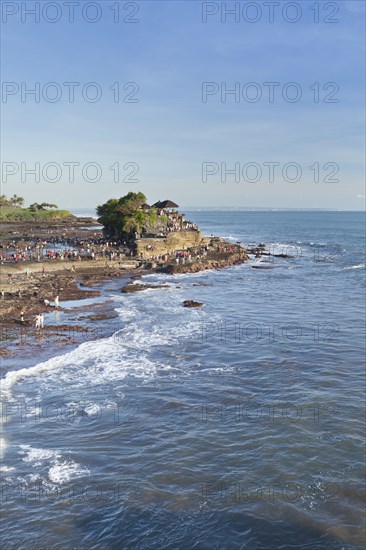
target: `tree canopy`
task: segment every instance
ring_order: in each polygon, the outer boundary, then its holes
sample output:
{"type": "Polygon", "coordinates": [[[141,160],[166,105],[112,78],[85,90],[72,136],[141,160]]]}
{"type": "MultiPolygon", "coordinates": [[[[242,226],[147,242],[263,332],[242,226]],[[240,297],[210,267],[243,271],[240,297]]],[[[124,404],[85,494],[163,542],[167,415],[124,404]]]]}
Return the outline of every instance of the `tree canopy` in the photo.
{"type": "MultiPolygon", "coordinates": [[[[18,196],[15,194],[11,197],[7,198],[5,194],[0,196],[0,207],[7,208],[23,208],[25,201],[23,197],[18,196]]],[[[49,203],[44,202],[40,204],[38,203],[34,203],[30,205],[29,209],[34,212],[43,210],[52,209],[56,209],[59,207],[55,204],[49,203]]]]}
{"type": "Polygon", "coordinates": [[[24,198],[16,195],[15,193],[12,197],[8,198],[4,194],[0,196],[0,207],[6,207],[19,208],[23,207],[24,203],[24,198]]]}
{"type": "Polygon", "coordinates": [[[44,202],[40,204],[38,203],[34,203],[29,206],[30,210],[33,211],[45,210],[49,208],[52,209],[56,209],[59,207],[55,204],[53,204],[44,202]]]}
{"type": "Polygon", "coordinates": [[[155,209],[143,210],[142,207],[146,202],[146,196],[141,192],[136,193],[131,192],[118,199],[110,199],[105,203],[97,206],[98,221],[103,224],[107,233],[112,236],[125,236],[129,238],[135,233],[140,233],[145,229],[154,225],[157,220],[157,214],[155,209]]]}

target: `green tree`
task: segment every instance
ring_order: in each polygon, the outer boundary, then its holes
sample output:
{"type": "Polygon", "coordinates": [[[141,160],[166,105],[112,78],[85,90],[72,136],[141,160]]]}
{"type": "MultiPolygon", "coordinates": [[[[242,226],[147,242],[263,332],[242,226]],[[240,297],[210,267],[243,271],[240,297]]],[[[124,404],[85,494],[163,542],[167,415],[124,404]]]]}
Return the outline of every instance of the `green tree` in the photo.
{"type": "Polygon", "coordinates": [[[10,201],[13,207],[19,207],[19,208],[23,207],[24,203],[24,198],[16,195],[15,193],[10,199],[10,201]]]}
{"type": "Polygon", "coordinates": [[[1,207],[5,207],[20,208],[24,206],[24,198],[19,196],[15,194],[11,197],[8,199],[4,194],[0,196],[0,205],[1,207]]]}
{"type": "Polygon", "coordinates": [[[43,202],[40,206],[41,206],[41,210],[42,208],[43,210],[48,208],[52,209],[56,209],[59,207],[55,204],[43,202]]]}
{"type": "Polygon", "coordinates": [[[10,202],[4,194],[0,196],[0,206],[3,207],[7,207],[11,206],[10,202]]]}
{"type": "Polygon", "coordinates": [[[141,192],[135,193],[130,191],[128,194],[118,199],[109,199],[105,204],[97,206],[98,221],[103,224],[108,235],[122,237],[129,239],[133,237],[135,233],[139,234],[145,229],[147,229],[156,223],[157,215],[155,209],[143,210],[142,207],[146,200],[145,195],[141,192]]]}
{"type": "Polygon", "coordinates": [[[42,211],[48,209],[48,208],[52,209],[56,209],[59,207],[55,204],[53,204],[44,202],[40,204],[39,203],[35,203],[31,204],[29,208],[30,208],[31,211],[42,211]]]}

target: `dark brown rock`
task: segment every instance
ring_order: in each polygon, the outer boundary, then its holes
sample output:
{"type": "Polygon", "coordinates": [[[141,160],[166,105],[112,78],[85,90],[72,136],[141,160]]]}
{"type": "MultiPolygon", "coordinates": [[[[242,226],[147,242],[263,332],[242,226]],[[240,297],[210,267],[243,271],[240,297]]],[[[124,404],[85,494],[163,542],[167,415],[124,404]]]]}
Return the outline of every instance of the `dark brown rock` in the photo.
{"type": "Polygon", "coordinates": [[[77,325],[45,325],[44,329],[42,329],[48,331],[61,332],[65,332],[69,331],[74,332],[89,332],[88,328],[77,325]]]}
{"type": "Polygon", "coordinates": [[[110,319],[118,317],[118,314],[115,312],[110,312],[112,313],[108,313],[92,314],[87,316],[83,316],[79,318],[81,319],[88,319],[93,321],[104,320],[110,319]]]}
{"type": "Polygon", "coordinates": [[[191,300],[185,300],[183,303],[183,307],[194,308],[203,306],[203,303],[191,300]]]}
{"type": "Polygon", "coordinates": [[[273,269],[279,266],[267,265],[260,265],[256,264],[251,266],[253,267],[251,268],[260,269],[273,269]]]}

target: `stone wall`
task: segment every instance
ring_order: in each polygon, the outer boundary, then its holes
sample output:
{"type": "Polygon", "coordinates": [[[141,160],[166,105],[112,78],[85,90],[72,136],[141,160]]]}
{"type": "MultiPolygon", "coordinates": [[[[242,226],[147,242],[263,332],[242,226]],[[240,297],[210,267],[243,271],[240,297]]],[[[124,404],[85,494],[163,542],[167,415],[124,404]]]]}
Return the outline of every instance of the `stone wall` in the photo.
{"type": "Polygon", "coordinates": [[[136,240],[136,253],[139,257],[142,254],[142,258],[150,258],[150,256],[168,254],[177,251],[201,245],[202,236],[199,230],[190,230],[188,231],[170,232],[166,237],[158,238],[142,238],[136,240]],[[152,250],[147,248],[151,246],[155,248],[152,250]]]}

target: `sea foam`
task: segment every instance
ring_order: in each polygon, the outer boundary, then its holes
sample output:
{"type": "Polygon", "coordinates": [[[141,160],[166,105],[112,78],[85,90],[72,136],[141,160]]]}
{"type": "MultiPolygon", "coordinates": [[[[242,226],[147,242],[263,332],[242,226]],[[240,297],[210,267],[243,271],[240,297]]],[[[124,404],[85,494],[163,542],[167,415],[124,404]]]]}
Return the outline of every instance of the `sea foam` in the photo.
{"type": "MultiPolygon", "coordinates": [[[[171,365],[165,361],[157,359],[155,350],[165,348],[174,349],[187,338],[200,334],[202,322],[207,316],[204,309],[192,310],[182,307],[183,300],[201,293],[202,289],[192,287],[196,277],[186,275],[182,277],[169,277],[170,281],[178,282],[180,289],[175,285],[170,288],[139,292],[133,295],[115,297],[115,309],[121,319],[121,328],[111,337],[85,342],[70,352],[52,358],[32,367],[9,372],[1,382],[3,394],[7,398],[11,398],[14,386],[26,382],[28,390],[34,379],[38,382],[32,386],[36,397],[54,391],[63,393],[65,386],[72,385],[73,389],[91,389],[99,385],[114,383],[121,384],[127,375],[147,379],[155,376],[158,371],[170,369],[171,365]]],[[[159,275],[146,277],[147,279],[160,280],[159,275]]],[[[202,281],[202,274],[198,279],[202,281]]]]}
{"type": "Polygon", "coordinates": [[[52,483],[60,485],[80,477],[91,474],[88,468],[82,466],[73,460],[66,460],[63,458],[60,450],[37,448],[32,447],[29,445],[20,445],[20,453],[23,454],[23,461],[29,463],[34,471],[31,474],[34,480],[42,480],[42,473],[45,472],[48,478],[52,483]]]}

